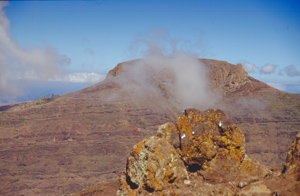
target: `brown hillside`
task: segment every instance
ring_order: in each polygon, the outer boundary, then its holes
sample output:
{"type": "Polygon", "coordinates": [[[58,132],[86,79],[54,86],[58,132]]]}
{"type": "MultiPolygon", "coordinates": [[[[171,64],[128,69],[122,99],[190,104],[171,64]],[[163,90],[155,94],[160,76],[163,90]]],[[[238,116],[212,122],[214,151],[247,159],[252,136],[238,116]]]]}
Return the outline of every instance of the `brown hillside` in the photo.
{"type": "MultiPolygon", "coordinates": [[[[110,71],[106,79],[100,83],[77,92],[57,97],[40,99],[36,101],[9,106],[1,106],[0,111],[0,182],[0,195],[66,195],[101,182],[111,182],[121,173],[126,162],[126,157],[133,145],[155,133],[158,126],[167,122],[176,122],[178,116],[184,108],[180,105],[171,90],[173,83],[173,73],[167,70],[159,74],[146,73],[145,85],[141,86],[135,79],[140,76],[126,77],[125,71],[130,68],[131,61],[118,65],[110,71]],[[121,88],[122,83],[131,88],[125,89],[121,88]],[[121,66],[125,64],[130,65],[125,69],[121,66]]],[[[220,97],[215,104],[215,108],[221,108],[231,115],[234,121],[243,131],[246,141],[246,148],[249,156],[271,166],[280,166],[284,161],[288,147],[298,131],[299,124],[300,96],[279,91],[247,75],[240,65],[233,65],[223,61],[199,59],[208,68],[209,88],[220,97]]]]}

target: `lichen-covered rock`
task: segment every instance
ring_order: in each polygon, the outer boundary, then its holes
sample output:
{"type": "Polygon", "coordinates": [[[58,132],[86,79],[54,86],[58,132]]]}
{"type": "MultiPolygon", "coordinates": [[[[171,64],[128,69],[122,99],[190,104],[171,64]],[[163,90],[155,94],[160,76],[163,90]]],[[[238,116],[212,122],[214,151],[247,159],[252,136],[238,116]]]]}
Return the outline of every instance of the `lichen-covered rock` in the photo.
{"type": "Polygon", "coordinates": [[[189,170],[199,172],[205,179],[220,183],[231,181],[236,177],[239,171],[239,167],[245,155],[245,141],[244,136],[239,128],[235,125],[227,114],[220,110],[209,110],[202,112],[195,109],[187,109],[179,118],[176,125],[180,133],[181,156],[185,163],[189,166],[189,170]]]}
{"type": "Polygon", "coordinates": [[[240,188],[244,187],[253,182],[264,179],[266,177],[272,173],[269,167],[266,166],[259,163],[258,161],[250,159],[246,154],[241,164],[240,165],[240,171],[238,177],[236,181],[238,181],[238,187],[240,188]]]}
{"type": "Polygon", "coordinates": [[[122,195],[192,195],[241,195],[245,196],[249,195],[296,195],[300,195],[300,133],[296,136],[289,151],[283,175],[280,174],[281,169],[273,170],[278,172],[272,172],[269,167],[260,164],[259,162],[248,157],[245,152],[245,145],[244,136],[239,128],[235,125],[227,114],[220,110],[209,110],[202,112],[195,109],[186,109],[177,121],[176,126],[172,123],[166,123],[158,128],[157,135],[143,141],[134,146],[127,160],[126,168],[124,172],[121,176],[121,186],[117,194],[122,195]]]}
{"type": "Polygon", "coordinates": [[[293,175],[299,182],[300,180],[300,131],[295,137],[291,145],[287,154],[286,165],[285,163],[283,173],[290,174],[288,175],[293,175]]]}
{"type": "Polygon", "coordinates": [[[156,191],[160,191],[164,189],[168,186],[174,183],[184,183],[184,180],[188,180],[188,174],[185,167],[183,162],[180,158],[178,154],[171,144],[166,140],[162,138],[156,137],[151,137],[145,140],[134,146],[127,160],[126,170],[121,178],[122,187],[121,185],[118,195],[142,195],[144,190],[150,192],[156,191]]]}
{"type": "Polygon", "coordinates": [[[157,136],[161,138],[165,138],[175,149],[178,149],[180,147],[179,132],[177,129],[177,127],[172,123],[169,122],[160,126],[159,127],[157,131],[157,136]]]}

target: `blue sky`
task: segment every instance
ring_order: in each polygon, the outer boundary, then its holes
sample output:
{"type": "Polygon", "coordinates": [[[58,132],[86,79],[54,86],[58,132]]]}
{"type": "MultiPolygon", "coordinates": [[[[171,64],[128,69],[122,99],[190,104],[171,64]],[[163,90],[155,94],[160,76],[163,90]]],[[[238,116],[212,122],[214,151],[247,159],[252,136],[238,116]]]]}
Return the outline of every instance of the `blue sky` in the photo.
{"type": "Polygon", "coordinates": [[[107,72],[120,62],[142,57],[143,48],[137,40],[153,40],[153,33],[161,35],[159,42],[162,48],[170,49],[170,43],[176,43],[176,49],[183,50],[202,58],[224,60],[234,64],[242,63],[246,71],[253,77],[280,89],[300,94],[300,1],[253,0],[233,1],[215,0],[209,1],[189,0],[185,1],[169,0],[160,1],[138,0],[112,0],[82,1],[17,1],[1,2],[0,31],[0,70],[0,103],[37,99],[48,94],[62,94],[78,90],[102,80],[107,72]]]}

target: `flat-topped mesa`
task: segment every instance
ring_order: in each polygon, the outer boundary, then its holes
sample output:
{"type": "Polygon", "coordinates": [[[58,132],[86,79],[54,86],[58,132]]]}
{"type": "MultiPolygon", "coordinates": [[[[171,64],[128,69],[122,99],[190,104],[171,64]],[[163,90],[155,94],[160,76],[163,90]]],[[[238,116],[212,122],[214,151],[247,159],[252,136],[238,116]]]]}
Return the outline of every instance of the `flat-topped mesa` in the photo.
{"type": "Polygon", "coordinates": [[[118,195],[146,195],[150,193],[160,192],[162,194],[167,194],[176,193],[180,195],[187,188],[195,194],[209,194],[216,190],[233,194],[251,182],[259,180],[272,173],[268,168],[249,158],[245,153],[245,141],[244,136],[239,128],[235,125],[227,114],[220,110],[207,110],[203,112],[195,109],[186,109],[178,119],[176,125],[169,123],[160,126],[156,135],[146,139],[134,146],[127,160],[127,164],[124,172],[121,176],[121,186],[118,195]]]}
{"type": "MultiPolygon", "coordinates": [[[[209,80],[210,89],[213,91],[216,91],[224,95],[237,94],[242,94],[242,95],[255,93],[255,94],[263,92],[278,92],[280,91],[266,84],[255,79],[248,75],[241,64],[234,65],[225,61],[216,60],[210,59],[199,59],[199,61],[207,70],[207,76],[209,80]]],[[[143,62],[143,59],[138,59],[136,60],[128,61],[120,63],[111,70],[109,72],[107,76],[109,77],[112,76],[116,77],[121,73],[125,71],[123,66],[128,67],[126,66],[136,65],[143,62]]],[[[161,78],[168,78],[169,82],[171,80],[172,74],[168,73],[169,72],[164,72],[162,76],[158,74],[156,75],[160,81],[161,78]]]]}

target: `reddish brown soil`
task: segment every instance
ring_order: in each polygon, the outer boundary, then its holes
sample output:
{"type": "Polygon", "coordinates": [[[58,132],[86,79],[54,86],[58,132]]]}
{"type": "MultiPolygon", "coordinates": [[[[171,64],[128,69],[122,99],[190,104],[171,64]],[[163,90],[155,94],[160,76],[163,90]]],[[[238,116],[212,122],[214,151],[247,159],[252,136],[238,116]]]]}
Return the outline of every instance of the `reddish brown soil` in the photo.
{"type": "MultiPolygon", "coordinates": [[[[126,157],[133,145],[155,133],[158,126],[167,122],[175,122],[182,110],[168,95],[168,90],[160,87],[161,93],[154,97],[136,97],[132,94],[128,95],[117,86],[113,81],[122,70],[122,63],[110,72],[110,76],[103,82],[77,92],[50,99],[41,99],[36,101],[0,107],[0,195],[68,195],[101,182],[112,182],[121,172],[126,162],[126,157]]],[[[287,93],[276,90],[263,83],[252,78],[240,67],[221,61],[201,59],[210,69],[209,75],[211,83],[211,89],[225,96],[216,106],[231,114],[236,124],[241,128],[246,138],[246,148],[249,156],[258,160],[262,163],[273,166],[279,166],[284,162],[289,145],[299,129],[300,121],[300,95],[287,93]]],[[[162,83],[158,79],[158,85],[162,83]]]]}

